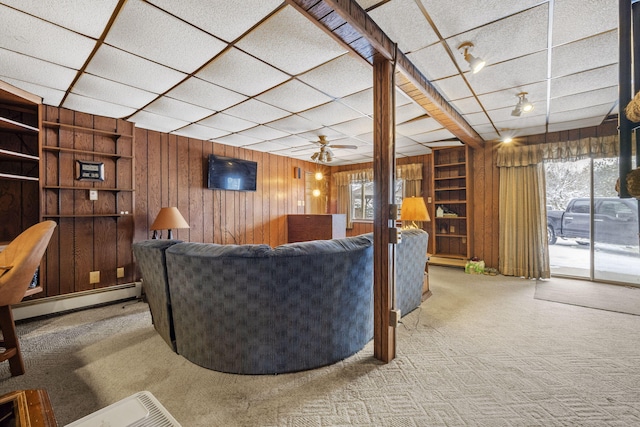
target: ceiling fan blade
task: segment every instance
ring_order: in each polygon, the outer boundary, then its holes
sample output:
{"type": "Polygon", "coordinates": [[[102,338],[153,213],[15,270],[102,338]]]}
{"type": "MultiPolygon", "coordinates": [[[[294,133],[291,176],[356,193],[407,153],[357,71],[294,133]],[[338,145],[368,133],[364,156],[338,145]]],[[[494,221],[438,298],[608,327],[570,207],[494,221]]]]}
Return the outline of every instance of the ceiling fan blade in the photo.
{"type": "Polygon", "coordinates": [[[332,148],[352,149],[356,149],[359,148],[355,145],[331,145],[332,148]]]}

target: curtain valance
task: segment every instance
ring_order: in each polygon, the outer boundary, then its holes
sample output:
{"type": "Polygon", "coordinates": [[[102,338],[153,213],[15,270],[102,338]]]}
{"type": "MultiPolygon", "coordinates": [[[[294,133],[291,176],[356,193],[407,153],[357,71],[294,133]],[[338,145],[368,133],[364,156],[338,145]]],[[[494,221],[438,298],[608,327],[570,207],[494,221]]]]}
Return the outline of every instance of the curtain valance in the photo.
{"type": "Polygon", "coordinates": [[[498,149],[497,167],[516,167],[532,165],[540,163],[544,161],[561,161],[578,160],[592,157],[599,158],[617,157],[619,153],[618,135],[610,135],[612,136],[594,137],[589,137],[576,140],[521,146],[512,146],[504,145],[498,149]]]}
{"type": "MultiPolygon", "coordinates": [[[[373,181],[373,168],[366,168],[368,169],[353,170],[333,173],[332,176],[337,185],[346,185],[357,182],[373,181]]],[[[423,164],[416,164],[398,165],[396,168],[396,179],[413,180],[423,180],[423,164]]]]}

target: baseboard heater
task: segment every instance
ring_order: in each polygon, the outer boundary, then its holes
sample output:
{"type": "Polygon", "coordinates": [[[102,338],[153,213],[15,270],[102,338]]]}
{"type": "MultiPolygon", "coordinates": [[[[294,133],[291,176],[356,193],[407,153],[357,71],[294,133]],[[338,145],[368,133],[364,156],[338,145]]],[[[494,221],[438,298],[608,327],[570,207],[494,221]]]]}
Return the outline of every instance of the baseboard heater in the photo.
{"type": "Polygon", "coordinates": [[[13,311],[14,320],[20,320],[60,313],[109,303],[122,300],[140,298],[141,294],[141,282],[135,282],[126,284],[118,285],[92,290],[84,291],[68,294],[31,300],[22,302],[12,307],[13,311]]]}
{"type": "Polygon", "coordinates": [[[94,427],[103,426],[126,427],[182,427],[151,393],[147,391],[143,391],[135,394],[102,409],[65,426],[66,427],[94,427]]]}

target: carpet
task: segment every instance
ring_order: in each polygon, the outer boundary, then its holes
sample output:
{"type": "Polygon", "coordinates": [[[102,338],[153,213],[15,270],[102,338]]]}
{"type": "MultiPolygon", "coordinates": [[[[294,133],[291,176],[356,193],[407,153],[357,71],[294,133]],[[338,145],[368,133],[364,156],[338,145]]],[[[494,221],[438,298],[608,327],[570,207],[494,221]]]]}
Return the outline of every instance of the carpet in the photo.
{"type": "Polygon", "coordinates": [[[589,282],[580,280],[557,278],[553,278],[549,280],[539,280],[536,284],[534,298],[537,299],[603,310],[636,315],[640,315],[640,288],[636,287],[589,282]]]}
{"type": "Polygon", "coordinates": [[[434,295],[404,317],[397,331],[397,357],[387,365],[373,358],[372,342],[358,353],[333,365],[308,371],[279,375],[235,375],[206,370],[173,353],[151,324],[148,306],[141,302],[112,305],[18,324],[18,331],[26,364],[26,375],[10,378],[7,363],[0,364],[0,393],[27,388],[47,389],[60,427],[137,392],[149,390],[183,427],[372,427],[481,427],[640,426],[640,317],[534,299],[535,281],[501,276],[470,275],[457,268],[430,266],[430,287],[434,295]]]}

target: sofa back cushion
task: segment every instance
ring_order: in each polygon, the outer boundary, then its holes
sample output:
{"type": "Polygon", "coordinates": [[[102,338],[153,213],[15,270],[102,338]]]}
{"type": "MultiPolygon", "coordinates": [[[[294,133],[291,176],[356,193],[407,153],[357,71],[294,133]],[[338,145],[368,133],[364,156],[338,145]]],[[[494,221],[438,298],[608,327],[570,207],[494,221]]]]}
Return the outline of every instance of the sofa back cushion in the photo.
{"type": "Polygon", "coordinates": [[[182,241],[173,240],[154,239],[133,243],[133,251],[143,279],[143,287],[150,310],[154,327],[171,348],[175,351],[175,336],[171,306],[171,297],[168,283],[166,265],[166,257],[165,253],[166,249],[182,241]]]}

